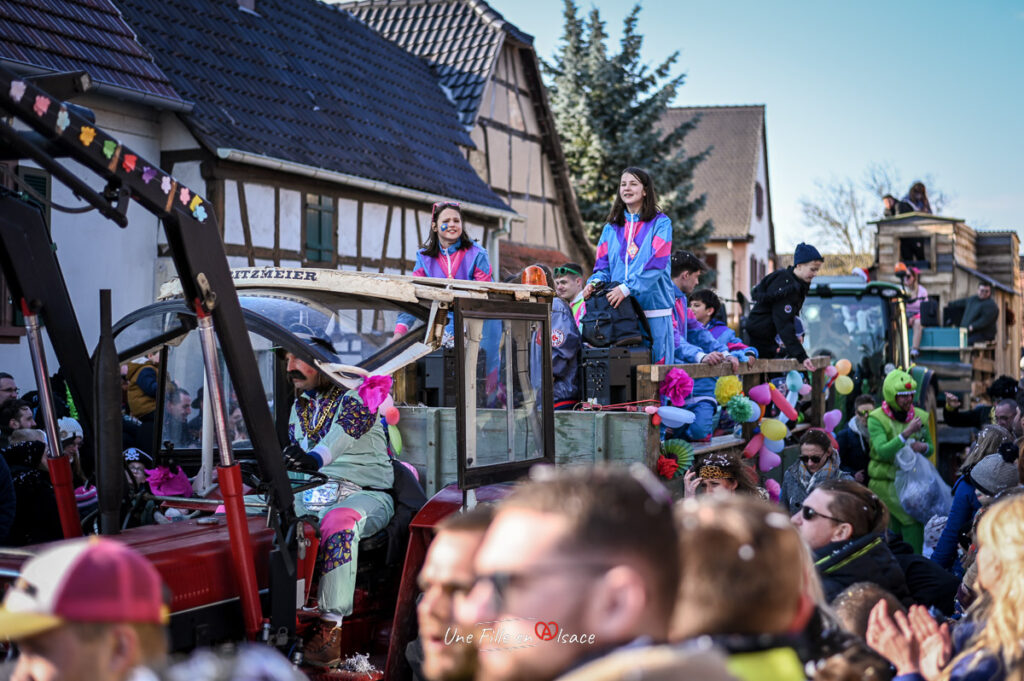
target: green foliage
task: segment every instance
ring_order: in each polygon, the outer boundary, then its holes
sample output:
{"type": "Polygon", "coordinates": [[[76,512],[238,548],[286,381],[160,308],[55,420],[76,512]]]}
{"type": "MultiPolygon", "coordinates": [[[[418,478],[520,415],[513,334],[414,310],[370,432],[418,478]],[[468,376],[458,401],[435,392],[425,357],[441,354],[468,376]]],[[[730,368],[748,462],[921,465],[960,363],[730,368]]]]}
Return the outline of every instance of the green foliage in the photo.
{"type": "Polygon", "coordinates": [[[619,54],[608,54],[605,25],[596,6],[584,21],[574,0],[564,0],[564,32],[553,63],[544,63],[555,120],[579,206],[591,240],[596,243],[616,195],[622,170],[630,165],[647,169],[653,178],[662,210],[673,222],[673,248],[698,248],[713,232],[710,219],[698,226],[695,215],[705,206],[706,194],[692,199],[694,169],[710,152],[710,148],[689,157],[681,148],[685,137],[700,122],[697,118],[666,132],[656,127],[683,83],[684,74],[671,75],[671,68],[678,58],[678,51],[652,69],[641,60],[643,37],[635,30],[641,5],[636,4],[625,18],[619,54]]]}

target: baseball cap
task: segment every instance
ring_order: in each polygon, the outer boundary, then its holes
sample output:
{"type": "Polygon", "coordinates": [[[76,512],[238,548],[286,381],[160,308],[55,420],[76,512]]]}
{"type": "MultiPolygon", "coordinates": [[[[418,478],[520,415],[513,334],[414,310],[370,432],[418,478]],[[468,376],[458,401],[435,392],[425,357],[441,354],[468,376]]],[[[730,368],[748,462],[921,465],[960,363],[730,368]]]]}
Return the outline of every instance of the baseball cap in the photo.
{"type": "Polygon", "coordinates": [[[162,581],[155,567],[138,552],[112,539],[93,537],[63,542],[38,554],[25,563],[18,578],[9,589],[0,608],[0,638],[21,639],[40,634],[69,622],[82,623],[143,623],[166,624],[169,618],[169,610],[164,601],[162,581]]]}

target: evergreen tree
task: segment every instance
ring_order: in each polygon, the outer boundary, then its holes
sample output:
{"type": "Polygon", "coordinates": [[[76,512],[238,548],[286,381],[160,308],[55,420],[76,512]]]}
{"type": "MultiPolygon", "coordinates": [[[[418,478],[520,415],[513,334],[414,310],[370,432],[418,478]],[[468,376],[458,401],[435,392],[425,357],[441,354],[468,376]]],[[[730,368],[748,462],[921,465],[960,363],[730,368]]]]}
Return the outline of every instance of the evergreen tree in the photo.
{"type": "Polygon", "coordinates": [[[669,75],[678,57],[678,51],[652,70],[641,59],[643,37],[635,30],[641,5],[635,5],[625,19],[619,54],[609,55],[605,25],[595,7],[584,22],[574,1],[564,0],[564,31],[553,63],[544,63],[555,120],[579,206],[591,240],[596,243],[618,189],[621,171],[628,166],[642,167],[652,174],[663,212],[673,221],[673,248],[698,248],[713,232],[710,219],[696,226],[695,216],[705,205],[706,195],[692,198],[694,167],[710,154],[710,149],[688,157],[682,149],[683,138],[699,124],[697,118],[666,132],[656,127],[683,82],[684,75],[669,75]]]}

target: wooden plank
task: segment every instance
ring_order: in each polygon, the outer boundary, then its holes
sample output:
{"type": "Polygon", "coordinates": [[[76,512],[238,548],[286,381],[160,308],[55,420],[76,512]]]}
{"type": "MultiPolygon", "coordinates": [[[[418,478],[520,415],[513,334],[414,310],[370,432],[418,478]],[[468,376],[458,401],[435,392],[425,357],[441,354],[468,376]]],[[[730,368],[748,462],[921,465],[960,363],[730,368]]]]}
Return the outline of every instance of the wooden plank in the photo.
{"type": "Polygon", "coordinates": [[[692,443],[695,455],[700,455],[715,451],[738,449],[741,450],[746,444],[746,440],[728,435],[713,437],[711,441],[706,443],[692,443]]]}
{"type": "Polygon", "coordinates": [[[994,374],[995,372],[995,362],[991,359],[978,357],[972,360],[972,368],[977,371],[994,374]]]}
{"type": "MultiPolygon", "coordinates": [[[[664,365],[638,365],[636,369],[636,385],[635,392],[637,401],[650,400],[658,400],[658,385],[660,379],[654,381],[653,377],[655,370],[664,365]]],[[[651,427],[644,444],[645,462],[651,470],[656,470],[657,460],[660,455],[660,428],[651,427]]]]}
{"type": "MultiPolygon", "coordinates": [[[[716,365],[703,364],[659,365],[642,365],[651,367],[650,372],[650,380],[656,383],[660,383],[671,369],[677,367],[685,370],[691,378],[698,378],[765,373],[780,374],[793,370],[804,371],[803,366],[795,360],[789,359],[753,359],[748,362],[740,363],[738,371],[733,371],[731,362],[726,362],[716,365]]],[[[822,369],[830,364],[829,358],[824,356],[811,358],[816,369],[822,369]]]]}

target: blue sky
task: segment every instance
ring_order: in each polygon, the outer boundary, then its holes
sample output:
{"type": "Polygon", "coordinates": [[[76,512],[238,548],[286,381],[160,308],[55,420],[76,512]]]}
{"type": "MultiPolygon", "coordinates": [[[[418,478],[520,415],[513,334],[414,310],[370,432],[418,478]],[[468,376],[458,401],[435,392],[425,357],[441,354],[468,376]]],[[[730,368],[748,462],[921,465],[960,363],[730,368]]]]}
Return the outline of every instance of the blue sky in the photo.
{"type": "MultiPolygon", "coordinates": [[[[644,59],[653,66],[678,49],[677,71],[688,74],[674,105],[766,104],[772,206],[779,252],[788,252],[804,233],[798,199],[814,194],[814,181],[849,176],[859,180],[871,162],[888,163],[900,173],[905,185],[926,174],[952,199],[944,212],[980,229],[1015,229],[1024,235],[1024,2],[1011,0],[906,2],[831,2],[728,0],[645,0],[638,29],[645,36],[644,59]]],[[[562,31],[562,0],[487,0],[497,10],[523,30],[535,36],[538,55],[550,60],[562,31]]],[[[582,15],[597,5],[611,37],[609,46],[616,52],[621,22],[633,3],[623,0],[579,4],[582,15]]]]}

